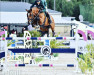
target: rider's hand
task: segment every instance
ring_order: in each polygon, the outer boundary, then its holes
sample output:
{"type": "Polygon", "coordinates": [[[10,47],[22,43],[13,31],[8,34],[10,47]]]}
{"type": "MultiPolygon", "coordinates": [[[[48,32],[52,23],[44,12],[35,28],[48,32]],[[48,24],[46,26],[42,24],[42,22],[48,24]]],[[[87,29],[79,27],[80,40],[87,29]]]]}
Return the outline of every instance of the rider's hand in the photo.
{"type": "Polygon", "coordinates": [[[38,11],[41,13],[44,11],[40,10],[38,11]]]}

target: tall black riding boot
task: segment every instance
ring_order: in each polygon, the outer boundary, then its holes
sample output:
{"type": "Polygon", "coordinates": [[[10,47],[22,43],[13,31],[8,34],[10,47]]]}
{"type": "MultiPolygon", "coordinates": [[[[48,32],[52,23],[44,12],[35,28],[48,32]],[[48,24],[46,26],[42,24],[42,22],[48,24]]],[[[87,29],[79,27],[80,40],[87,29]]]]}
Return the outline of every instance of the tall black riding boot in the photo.
{"type": "Polygon", "coordinates": [[[49,24],[53,23],[52,22],[50,14],[48,17],[49,19],[49,24]]]}

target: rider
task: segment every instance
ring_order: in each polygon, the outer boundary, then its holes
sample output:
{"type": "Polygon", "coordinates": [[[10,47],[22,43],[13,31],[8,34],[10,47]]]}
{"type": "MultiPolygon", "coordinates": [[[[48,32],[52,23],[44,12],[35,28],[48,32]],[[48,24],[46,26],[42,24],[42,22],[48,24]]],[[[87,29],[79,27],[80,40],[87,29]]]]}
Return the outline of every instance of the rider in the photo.
{"type": "Polygon", "coordinates": [[[49,22],[50,25],[52,22],[51,18],[46,9],[47,5],[46,1],[44,0],[36,0],[32,5],[30,8],[31,11],[35,4],[37,8],[42,9],[38,12],[44,12],[46,16],[47,18],[48,16],[49,22]]]}

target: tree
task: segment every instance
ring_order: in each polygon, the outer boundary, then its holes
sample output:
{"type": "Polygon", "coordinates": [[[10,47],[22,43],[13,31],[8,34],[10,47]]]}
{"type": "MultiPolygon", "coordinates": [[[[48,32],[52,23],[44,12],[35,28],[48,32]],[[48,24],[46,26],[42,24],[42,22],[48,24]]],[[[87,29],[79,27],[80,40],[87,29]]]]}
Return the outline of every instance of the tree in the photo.
{"type": "Polygon", "coordinates": [[[54,9],[54,0],[46,0],[47,2],[47,7],[51,9],[54,9]]]}
{"type": "Polygon", "coordinates": [[[69,2],[65,0],[56,0],[56,10],[62,12],[62,16],[72,16],[73,14],[73,7],[74,9],[73,5],[74,6],[71,0],[70,2],[69,2]]]}
{"type": "Polygon", "coordinates": [[[76,0],[79,2],[84,5],[89,4],[90,4],[94,3],[94,0],[76,0]]]}

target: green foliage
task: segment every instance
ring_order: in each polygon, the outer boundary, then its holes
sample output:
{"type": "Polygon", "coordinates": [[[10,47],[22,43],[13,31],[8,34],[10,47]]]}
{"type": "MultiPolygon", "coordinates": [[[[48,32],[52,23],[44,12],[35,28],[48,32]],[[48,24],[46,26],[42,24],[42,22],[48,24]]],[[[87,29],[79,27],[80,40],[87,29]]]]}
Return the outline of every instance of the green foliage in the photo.
{"type": "MultiPolygon", "coordinates": [[[[29,31],[29,32],[32,38],[33,37],[41,37],[41,33],[35,30],[33,31],[29,31]]],[[[32,45],[33,43],[32,48],[38,48],[37,41],[35,40],[33,40],[32,43],[32,45]]]]}
{"type": "Polygon", "coordinates": [[[59,42],[56,40],[51,40],[50,43],[50,47],[53,48],[60,48],[60,46],[65,46],[61,43],[63,43],[63,41],[59,41],[59,42]]]}
{"type": "Polygon", "coordinates": [[[40,57],[36,58],[35,59],[36,62],[40,62],[43,61],[43,58],[38,58],[40,57]]]}
{"type": "Polygon", "coordinates": [[[47,2],[47,7],[51,9],[54,9],[54,0],[46,0],[47,2]]]}
{"type": "Polygon", "coordinates": [[[80,4],[87,5],[85,4],[90,4],[94,3],[94,0],[77,0],[82,3],[80,4]]]}
{"type": "Polygon", "coordinates": [[[3,34],[2,37],[5,37],[5,34],[3,34]]]}
{"type": "Polygon", "coordinates": [[[18,60],[18,58],[15,58],[15,60],[18,60]]]}
{"type": "Polygon", "coordinates": [[[83,15],[84,19],[84,20],[94,23],[94,18],[93,20],[94,17],[94,13],[93,15],[94,9],[94,4],[90,5],[90,4],[85,5],[87,4],[83,5],[80,5],[80,14],[83,15]]]}
{"type": "Polygon", "coordinates": [[[92,44],[88,45],[87,45],[86,49],[87,47],[88,50],[90,54],[89,53],[90,57],[90,58],[94,59],[94,45],[92,44]]]}
{"type": "Polygon", "coordinates": [[[32,48],[38,48],[37,41],[38,40],[32,40],[32,45],[33,43],[32,48]]]}
{"type": "Polygon", "coordinates": [[[79,56],[81,59],[78,59],[79,67],[81,69],[82,73],[87,73],[88,70],[89,72],[90,70],[91,74],[94,67],[94,45],[92,44],[88,45],[86,47],[88,51],[87,53],[79,56]]]}
{"type": "Polygon", "coordinates": [[[23,37],[24,35],[25,34],[21,33],[20,32],[19,37],[23,37]]]}
{"type": "Polygon", "coordinates": [[[23,62],[24,57],[23,56],[19,56],[18,59],[21,59],[23,62]]]}
{"type": "MultiPolygon", "coordinates": [[[[65,46],[61,44],[64,42],[63,41],[59,41],[59,42],[56,40],[51,40],[50,43],[50,47],[53,48],[60,48],[60,46],[65,46]]],[[[54,58],[55,57],[58,57],[59,54],[57,53],[53,53],[54,58]]],[[[58,37],[58,35],[55,36],[58,37]]]]}
{"type": "Polygon", "coordinates": [[[16,42],[9,40],[11,41],[8,41],[7,47],[11,46],[10,45],[15,43],[16,42]]]}
{"type": "Polygon", "coordinates": [[[39,45],[44,45],[44,43],[43,42],[39,42],[39,45]]]}
{"type": "Polygon", "coordinates": [[[56,10],[62,12],[62,16],[69,16],[73,15],[73,11],[72,13],[73,9],[73,4],[70,0],[70,2],[68,2],[65,0],[56,0],[56,10]]]}
{"type": "MultiPolygon", "coordinates": [[[[56,6],[55,4],[56,10],[57,11],[58,11],[62,12],[62,16],[72,16],[77,17],[78,20],[78,18],[80,13],[79,8],[79,2],[76,0],[66,1],[68,0],[55,0],[56,2],[56,6]]],[[[54,0],[47,0],[48,8],[53,9],[54,7],[54,0]]]]}
{"type": "Polygon", "coordinates": [[[3,1],[22,1],[20,0],[0,0],[3,1]]]}
{"type": "Polygon", "coordinates": [[[57,53],[53,53],[54,58],[55,57],[58,57],[59,54],[57,53]]]}
{"type": "MultiPolygon", "coordinates": [[[[73,16],[76,17],[76,20],[79,20],[79,16],[80,14],[83,15],[85,14],[85,16],[84,16],[84,20],[86,20],[86,21],[94,22],[93,16],[94,17],[93,11],[94,12],[94,9],[93,10],[94,6],[87,6],[92,4],[94,4],[94,0],[70,0],[70,1],[67,1],[67,0],[56,0],[56,6],[55,6],[57,11],[59,11],[62,12],[62,16],[73,16]],[[84,6],[86,9],[85,10],[87,10],[87,11],[83,11],[84,12],[84,14],[81,14],[80,10],[81,11],[81,8],[79,8],[79,5],[86,5],[84,6]],[[87,9],[90,8],[90,9],[87,9]],[[86,14],[85,13],[86,13],[86,14]]],[[[54,6],[54,0],[47,0],[48,8],[53,9],[54,6]]],[[[84,10],[84,9],[83,10],[84,10]]]]}
{"type": "MultiPolygon", "coordinates": [[[[50,47],[53,48],[60,48],[60,46],[63,48],[65,48],[61,46],[66,46],[62,44],[64,41],[59,41],[59,42],[56,40],[51,40],[50,43],[50,47]]],[[[57,53],[53,53],[54,58],[55,57],[58,57],[59,54],[57,53]]]]}
{"type": "Polygon", "coordinates": [[[41,35],[41,33],[35,30],[31,31],[28,32],[31,34],[31,37],[40,37],[41,35]]]}

